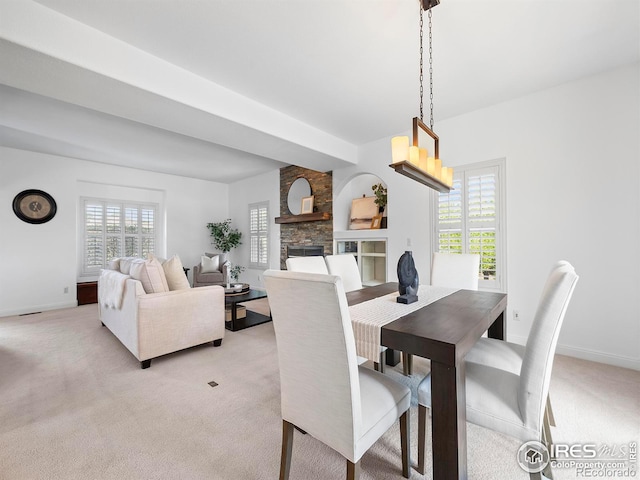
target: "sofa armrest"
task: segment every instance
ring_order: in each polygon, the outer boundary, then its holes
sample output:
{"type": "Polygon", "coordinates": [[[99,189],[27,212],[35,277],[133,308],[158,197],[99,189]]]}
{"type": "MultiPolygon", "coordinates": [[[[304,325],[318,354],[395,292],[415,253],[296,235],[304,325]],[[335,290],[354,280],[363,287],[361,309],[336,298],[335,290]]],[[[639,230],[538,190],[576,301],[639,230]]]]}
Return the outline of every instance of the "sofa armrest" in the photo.
{"type": "Polygon", "coordinates": [[[138,304],[138,321],[139,357],[141,361],[185,348],[223,338],[225,331],[225,313],[224,288],[220,286],[208,286],[182,290],[150,294],[145,294],[137,296],[138,304]]]}

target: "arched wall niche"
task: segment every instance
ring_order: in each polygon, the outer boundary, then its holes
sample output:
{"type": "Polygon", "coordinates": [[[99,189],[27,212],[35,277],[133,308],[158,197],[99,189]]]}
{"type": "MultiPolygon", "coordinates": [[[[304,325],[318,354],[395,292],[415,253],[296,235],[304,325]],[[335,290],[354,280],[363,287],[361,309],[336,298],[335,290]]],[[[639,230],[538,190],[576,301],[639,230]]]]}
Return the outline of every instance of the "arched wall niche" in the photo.
{"type": "Polygon", "coordinates": [[[345,179],[340,186],[334,189],[335,193],[333,207],[334,231],[345,231],[349,230],[349,220],[352,200],[363,196],[375,196],[371,186],[381,183],[387,188],[387,184],[382,179],[373,173],[365,172],[359,172],[345,179]]]}

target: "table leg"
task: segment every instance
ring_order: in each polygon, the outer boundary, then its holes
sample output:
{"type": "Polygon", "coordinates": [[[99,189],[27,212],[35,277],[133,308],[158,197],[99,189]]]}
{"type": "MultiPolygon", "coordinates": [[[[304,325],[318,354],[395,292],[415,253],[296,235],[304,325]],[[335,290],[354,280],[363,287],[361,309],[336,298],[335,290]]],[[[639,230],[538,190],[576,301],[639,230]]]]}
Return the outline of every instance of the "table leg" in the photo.
{"type": "Polygon", "coordinates": [[[488,331],[488,337],[501,340],[506,340],[506,324],[504,320],[504,311],[500,313],[500,314],[489,328],[488,331]]]}
{"type": "Polygon", "coordinates": [[[400,362],[400,358],[401,352],[392,349],[388,349],[387,348],[385,357],[386,363],[386,365],[393,366],[395,366],[400,362]]]}
{"type": "Polygon", "coordinates": [[[232,331],[235,331],[236,327],[237,315],[237,303],[231,303],[231,327],[232,331]]]}
{"type": "Polygon", "coordinates": [[[440,480],[467,480],[467,454],[465,376],[465,365],[464,360],[456,367],[446,365],[431,361],[432,429],[433,469],[433,478],[440,480]]]}

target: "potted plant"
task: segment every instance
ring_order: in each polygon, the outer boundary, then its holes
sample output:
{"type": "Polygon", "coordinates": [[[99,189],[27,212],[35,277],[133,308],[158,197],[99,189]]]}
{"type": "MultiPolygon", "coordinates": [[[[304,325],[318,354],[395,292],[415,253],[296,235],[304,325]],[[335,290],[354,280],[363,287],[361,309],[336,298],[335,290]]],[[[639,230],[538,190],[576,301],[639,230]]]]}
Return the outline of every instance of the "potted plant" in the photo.
{"type": "Polygon", "coordinates": [[[208,223],[207,227],[210,231],[211,241],[212,245],[224,253],[228,253],[233,248],[235,248],[242,244],[241,239],[243,234],[237,230],[231,228],[231,219],[226,219],[225,221],[216,223],[208,223]]]}
{"type": "Polygon", "coordinates": [[[245,270],[245,267],[239,265],[235,265],[230,268],[230,269],[229,273],[231,278],[236,282],[238,282],[240,274],[245,270]]]}
{"type": "Polygon", "coordinates": [[[383,213],[385,208],[387,204],[387,188],[380,183],[372,186],[372,189],[376,198],[375,197],[374,204],[378,205],[379,213],[383,213]]]}

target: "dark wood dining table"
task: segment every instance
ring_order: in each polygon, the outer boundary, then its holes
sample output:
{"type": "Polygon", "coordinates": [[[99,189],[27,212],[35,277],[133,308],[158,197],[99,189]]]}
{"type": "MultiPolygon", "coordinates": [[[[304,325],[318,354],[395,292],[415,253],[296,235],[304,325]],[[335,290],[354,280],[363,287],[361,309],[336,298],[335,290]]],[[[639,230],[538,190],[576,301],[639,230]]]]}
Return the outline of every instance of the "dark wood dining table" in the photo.
{"type": "MultiPolygon", "coordinates": [[[[489,337],[505,340],[506,326],[504,315],[507,303],[507,294],[479,291],[459,290],[454,293],[438,300],[381,327],[381,344],[391,349],[430,359],[431,363],[433,478],[438,480],[467,479],[467,453],[466,410],[464,357],[482,335],[487,331],[489,337]]],[[[387,283],[347,293],[348,306],[357,304],[398,291],[398,283],[387,283]]]]}

